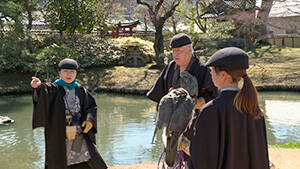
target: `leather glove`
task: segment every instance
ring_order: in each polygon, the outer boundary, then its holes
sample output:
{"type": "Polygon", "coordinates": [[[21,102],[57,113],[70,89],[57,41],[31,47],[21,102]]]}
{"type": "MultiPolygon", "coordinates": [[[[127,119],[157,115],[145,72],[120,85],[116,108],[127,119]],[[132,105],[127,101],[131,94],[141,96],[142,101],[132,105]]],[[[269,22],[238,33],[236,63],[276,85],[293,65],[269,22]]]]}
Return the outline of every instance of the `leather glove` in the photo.
{"type": "Polygon", "coordinates": [[[196,102],[194,108],[196,109],[200,109],[205,103],[205,101],[203,97],[198,97],[200,98],[196,98],[198,99],[194,102],[196,102]]]}
{"type": "Polygon", "coordinates": [[[184,136],[182,136],[182,139],[178,147],[178,150],[183,150],[186,154],[190,156],[190,140],[189,140],[184,136]]]}
{"type": "Polygon", "coordinates": [[[83,133],[88,133],[91,129],[93,126],[93,124],[89,121],[85,120],[87,121],[85,121],[82,123],[82,127],[85,127],[83,133]]]}

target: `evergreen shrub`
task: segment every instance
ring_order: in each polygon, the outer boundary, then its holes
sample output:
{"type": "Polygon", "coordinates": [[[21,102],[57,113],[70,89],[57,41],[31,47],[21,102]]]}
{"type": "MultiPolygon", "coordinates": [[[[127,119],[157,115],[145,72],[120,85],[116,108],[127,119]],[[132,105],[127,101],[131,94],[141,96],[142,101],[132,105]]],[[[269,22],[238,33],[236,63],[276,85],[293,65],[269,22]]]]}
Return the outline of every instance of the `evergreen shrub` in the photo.
{"type": "Polygon", "coordinates": [[[33,37],[32,41],[35,48],[35,53],[31,54],[29,52],[24,41],[16,41],[16,37],[12,36],[6,36],[0,40],[0,72],[10,71],[13,72],[38,72],[43,73],[47,72],[51,74],[53,73],[57,74],[57,65],[59,61],[65,58],[72,58],[77,60],[81,69],[92,67],[107,66],[120,65],[122,59],[125,59],[129,52],[127,47],[130,45],[135,45],[139,46],[140,54],[150,62],[155,58],[155,55],[152,42],[143,40],[139,38],[135,38],[131,37],[129,38],[107,39],[103,39],[99,37],[87,35],[79,35],[62,37],[58,35],[52,35],[42,38],[33,37]]]}
{"type": "Polygon", "coordinates": [[[120,54],[121,58],[119,59],[125,59],[122,57],[125,57],[129,55],[129,46],[135,46],[139,47],[140,55],[149,63],[155,60],[155,52],[153,48],[154,43],[150,41],[141,39],[142,38],[126,37],[121,37],[123,38],[110,39],[110,40],[114,45],[114,49],[122,52],[121,56],[120,54]]]}

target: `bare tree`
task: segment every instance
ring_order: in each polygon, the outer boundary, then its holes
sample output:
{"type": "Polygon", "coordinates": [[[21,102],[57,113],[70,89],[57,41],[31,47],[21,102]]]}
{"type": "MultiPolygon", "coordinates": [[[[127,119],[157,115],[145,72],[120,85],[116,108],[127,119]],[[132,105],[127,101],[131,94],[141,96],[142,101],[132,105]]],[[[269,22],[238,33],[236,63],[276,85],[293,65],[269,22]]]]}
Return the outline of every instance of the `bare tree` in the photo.
{"type": "Polygon", "coordinates": [[[123,11],[124,16],[125,15],[129,15],[130,16],[134,15],[135,11],[135,7],[136,8],[138,4],[137,5],[136,0],[114,0],[113,2],[121,4],[122,6],[126,8],[127,9],[123,11]]]}
{"type": "Polygon", "coordinates": [[[269,40],[267,36],[267,27],[269,23],[268,19],[273,3],[274,0],[262,0],[262,4],[257,17],[260,19],[261,23],[258,27],[257,33],[258,31],[257,37],[255,37],[253,38],[257,41],[259,41],[264,44],[270,44],[269,40]]]}
{"type": "Polygon", "coordinates": [[[146,36],[148,29],[148,23],[151,22],[150,19],[149,12],[147,11],[147,7],[145,6],[139,5],[141,6],[137,6],[135,9],[135,14],[133,16],[138,19],[142,21],[144,24],[144,35],[146,38],[146,36]]]}
{"type": "Polygon", "coordinates": [[[204,21],[202,20],[206,20],[201,17],[202,13],[203,15],[203,10],[207,7],[209,6],[209,1],[205,0],[186,0],[187,6],[190,6],[190,9],[186,9],[190,11],[190,12],[185,11],[187,10],[182,11],[178,11],[179,13],[189,20],[193,21],[202,32],[206,33],[207,29],[206,24],[202,22],[204,21]]]}
{"type": "Polygon", "coordinates": [[[245,50],[247,50],[251,49],[256,42],[259,41],[266,43],[268,43],[267,32],[268,16],[274,0],[263,0],[260,8],[259,9],[256,5],[256,0],[238,0],[235,5],[239,7],[237,8],[231,9],[225,8],[223,15],[218,17],[220,20],[233,19],[235,24],[235,28],[234,35],[244,37],[245,41],[245,50]]]}
{"type": "Polygon", "coordinates": [[[299,21],[300,23],[299,17],[298,17],[300,13],[299,11],[300,7],[300,3],[295,2],[291,1],[277,1],[273,3],[272,9],[272,11],[274,7],[274,12],[272,13],[268,19],[268,25],[270,29],[269,30],[273,32],[271,33],[278,34],[286,34],[284,33],[291,34],[296,34],[299,32],[300,26],[299,21]]]}
{"type": "Polygon", "coordinates": [[[34,53],[34,47],[32,42],[31,33],[33,18],[33,11],[35,11],[35,7],[36,7],[38,2],[35,0],[24,0],[24,6],[28,16],[28,23],[26,28],[27,32],[26,35],[27,33],[27,41],[26,41],[28,48],[30,52],[30,53],[34,53]]]}
{"type": "Polygon", "coordinates": [[[176,27],[177,23],[176,19],[174,15],[171,16],[171,21],[173,28],[174,35],[175,34],[177,34],[177,25],[176,27]]]}
{"type": "Polygon", "coordinates": [[[162,31],[163,31],[163,26],[166,20],[173,15],[176,8],[179,4],[180,4],[181,0],[173,0],[168,3],[164,2],[164,0],[156,0],[155,3],[151,4],[140,0],[137,0],[137,3],[146,6],[148,9],[151,21],[152,22],[154,26],[156,31],[155,34],[155,38],[154,47],[156,55],[156,63],[159,64],[164,64],[163,61],[164,47],[164,43],[162,31]]]}

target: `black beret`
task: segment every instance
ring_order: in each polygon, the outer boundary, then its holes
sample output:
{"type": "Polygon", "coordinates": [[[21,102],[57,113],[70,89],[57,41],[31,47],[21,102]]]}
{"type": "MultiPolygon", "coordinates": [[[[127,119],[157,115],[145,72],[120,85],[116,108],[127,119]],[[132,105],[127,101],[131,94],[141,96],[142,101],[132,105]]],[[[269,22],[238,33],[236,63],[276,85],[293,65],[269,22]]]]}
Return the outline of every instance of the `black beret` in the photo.
{"type": "Polygon", "coordinates": [[[207,61],[206,66],[210,66],[217,67],[222,69],[237,70],[244,69],[248,69],[249,67],[249,57],[247,53],[243,50],[235,47],[228,47],[220,50],[213,54],[209,60],[207,61]]]}
{"type": "Polygon", "coordinates": [[[61,69],[73,69],[77,70],[78,69],[78,65],[76,61],[72,59],[67,59],[69,58],[65,59],[64,59],[59,62],[58,67],[59,71],[61,69]]]}
{"type": "Polygon", "coordinates": [[[188,44],[191,44],[192,43],[191,40],[188,35],[187,35],[183,33],[178,33],[180,34],[177,34],[174,36],[173,37],[171,40],[171,44],[170,48],[173,49],[171,48],[176,48],[184,46],[188,44]]]}

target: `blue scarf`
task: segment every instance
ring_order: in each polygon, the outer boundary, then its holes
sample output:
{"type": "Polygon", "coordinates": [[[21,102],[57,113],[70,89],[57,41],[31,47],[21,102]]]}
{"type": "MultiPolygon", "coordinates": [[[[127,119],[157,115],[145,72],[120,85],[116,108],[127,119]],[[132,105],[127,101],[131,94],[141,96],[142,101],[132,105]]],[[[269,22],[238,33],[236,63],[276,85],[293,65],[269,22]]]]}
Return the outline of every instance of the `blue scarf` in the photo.
{"type": "Polygon", "coordinates": [[[63,87],[66,86],[70,89],[73,89],[78,86],[78,84],[76,80],[76,79],[71,83],[67,83],[60,79],[58,79],[53,83],[57,83],[58,85],[63,87]]]}

